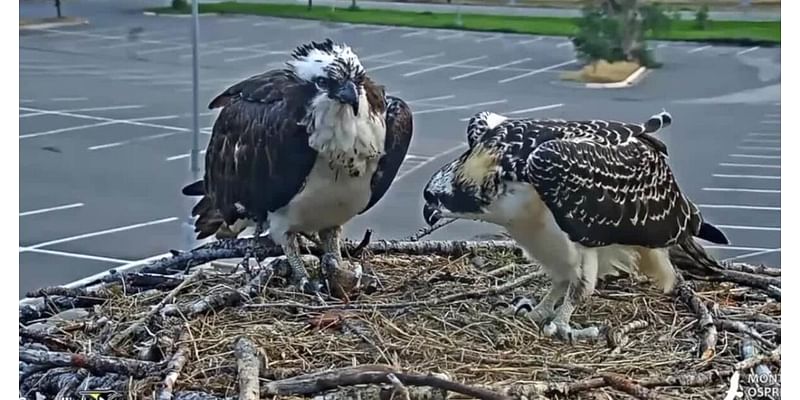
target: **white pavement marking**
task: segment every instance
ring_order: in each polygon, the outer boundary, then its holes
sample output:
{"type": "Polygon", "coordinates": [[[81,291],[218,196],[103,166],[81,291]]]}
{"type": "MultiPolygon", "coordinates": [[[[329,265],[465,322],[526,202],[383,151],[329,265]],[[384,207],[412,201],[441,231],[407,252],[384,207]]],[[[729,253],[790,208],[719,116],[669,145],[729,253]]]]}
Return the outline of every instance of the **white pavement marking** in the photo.
{"type": "Polygon", "coordinates": [[[504,79],[498,81],[498,83],[505,83],[509,82],[530,76],[534,75],[554,69],[568,65],[576,63],[578,61],[575,59],[541,68],[536,70],[531,71],[515,76],[504,79]]]}
{"type": "Polygon", "coordinates": [[[282,24],[283,21],[279,20],[273,20],[275,21],[270,20],[272,21],[265,21],[253,23],[252,26],[257,27],[264,26],[268,26],[273,25],[282,24]]]}
{"type": "MultiPolygon", "coordinates": [[[[115,270],[118,273],[124,273],[135,268],[159,259],[171,256],[171,253],[164,253],[156,255],[143,259],[134,261],[111,269],[115,270]]],[[[107,276],[109,269],[90,276],[68,283],[63,287],[74,288],[83,287],[100,279],[107,276]]],[[[24,304],[25,299],[19,303],[24,304]]]]}
{"type": "Polygon", "coordinates": [[[492,101],[470,104],[464,105],[443,107],[425,110],[417,111],[414,112],[414,115],[418,115],[445,111],[462,110],[477,107],[505,103],[507,102],[506,98],[501,100],[492,101]]]}
{"type": "Polygon", "coordinates": [[[500,34],[496,34],[494,35],[493,35],[485,37],[478,39],[475,40],[475,43],[480,43],[484,42],[501,38],[503,36],[500,34]]]}
{"type": "MultiPolygon", "coordinates": [[[[76,112],[99,111],[119,110],[128,109],[136,109],[146,107],[143,105],[122,105],[120,106],[94,107],[73,109],[57,110],[55,111],[64,112],[76,112]]],[[[33,113],[23,114],[18,117],[23,118],[42,115],[47,115],[47,112],[31,112],[33,113]]]]}
{"type": "Polygon", "coordinates": [[[529,39],[520,41],[516,44],[520,45],[523,45],[540,41],[541,41],[545,38],[540,36],[533,39],[529,39]]]}
{"type": "Polygon", "coordinates": [[[781,178],[780,176],[762,175],[750,175],[728,174],[712,174],[713,177],[721,178],[744,179],[750,179],[773,180],[780,180],[781,178]]]}
{"type": "Polygon", "coordinates": [[[76,208],[84,206],[84,203],[73,203],[69,204],[40,209],[23,212],[19,213],[19,217],[41,214],[56,211],[69,209],[76,208]]]}
{"type": "Polygon", "coordinates": [[[424,98],[405,101],[408,103],[421,103],[434,101],[451,99],[455,97],[455,95],[451,94],[449,95],[440,96],[434,97],[424,98]]]}
{"type": "Polygon", "coordinates": [[[666,43],[661,43],[657,45],[656,48],[663,48],[668,47],[668,44],[666,43]]]}
{"type": "Polygon", "coordinates": [[[740,56],[757,50],[761,48],[759,46],[755,46],[747,49],[743,50],[737,52],[736,55],[740,56]]]}
{"type": "Polygon", "coordinates": [[[401,37],[405,38],[415,36],[423,35],[427,33],[429,31],[425,30],[418,30],[407,33],[406,33],[400,36],[401,37]]]}
{"type": "Polygon", "coordinates": [[[427,160],[418,164],[404,172],[400,174],[395,178],[395,182],[397,182],[408,176],[418,170],[428,165],[434,161],[440,158],[450,154],[456,151],[467,147],[467,145],[463,143],[442,152],[432,156],[427,160]]]}
{"type": "MultiPolygon", "coordinates": [[[[497,114],[504,115],[510,115],[523,114],[532,112],[545,110],[557,108],[561,107],[565,104],[560,103],[554,104],[524,109],[519,110],[515,110],[507,112],[500,112],[497,114]]],[[[461,118],[460,121],[468,121],[473,117],[461,118]]]]}
{"type": "Polygon", "coordinates": [[[764,155],[742,154],[731,154],[728,156],[735,158],[743,158],[764,159],[779,159],[782,157],[778,155],[764,155]]]}
{"type": "Polygon", "coordinates": [[[91,151],[109,148],[121,146],[129,144],[147,141],[176,135],[184,133],[185,132],[174,131],[170,131],[165,133],[150,135],[122,141],[92,146],[87,149],[91,151]]]}
{"type": "Polygon", "coordinates": [[[403,53],[403,51],[401,50],[393,50],[395,51],[390,51],[388,52],[371,55],[363,57],[359,57],[359,61],[365,61],[382,58],[403,53]]]}
{"type": "Polygon", "coordinates": [[[312,28],[318,26],[319,24],[318,22],[314,21],[315,22],[310,22],[302,24],[298,24],[290,26],[288,30],[298,30],[312,28]]]}
{"type": "Polygon", "coordinates": [[[701,189],[704,191],[727,192],[757,193],[775,194],[779,194],[782,192],[778,189],[760,189],[738,188],[711,187],[705,187],[701,189]]]}
{"type": "Polygon", "coordinates": [[[772,227],[756,226],[734,225],[714,225],[717,227],[722,229],[739,230],[763,231],[781,231],[781,227],[772,227]]]}
{"type": "Polygon", "coordinates": [[[54,97],[56,98],[52,98],[48,99],[51,101],[62,102],[88,101],[89,99],[85,97],[54,97]]]}
{"type": "MultiPolygon", "coordinates": [[[[179,118],[181,115],[171,115],[147,117],[132,119],[117,119],[80,114],[63,112],[25,107],[20,107],[20,109],[27,111],[40,112],[44,112],[48,114],[92,120],[113,123],[127,124],[131,125],[156,128],[176,131],[189,132],[191,129],[143,122],[140,121],[158,120],[179,118]]],[[[33,137],[32,135],[42,136],[40,134],[29,134],[20,136],[20,138],[33,137]]]]}
{"type": "MultiPolygon", "coordinates": [[[[200,54],[204,56],[209,55],[222,53],[229,52],[255,52],[264,51],[264,47],[270,46],[278,42],[277,41],[269,42],[255,45],[247,46],[241,46],[221,47],[216,49],[208,50],[200,50],[200,54]]],[[[192,57],[191,53],[179,55],[179,57],[183,59],[192,57]]]]}
{"type": "Polygon", "coordinates": [[[265,57],[273,55],[284,55],[287,53],[282,51],[266,50],[268,51],[263,51],[248,55],[236,57],[225,58],[223,61],[226,62],[234,62],[252,59],[265,57]]]}
{"type": "Polygon", "coordinates": [[[387,27],[380,28],[369,30],[367,30],[360,32],[364,35],[370,35],[377,34],[397,29],[397,27],[393,26],[389,26],[387,27]]]}
{"type": "Polygon", "coordinates": [[[780,132],[751,132],[746,135],[749,136],[770,137],[781,137],[781,136],[780,132]]]}
{"type": "Polygon", "coordinates": [[[726,167],[730,167],[753,168],[763,168],[780,169],[781,167],[780,165],[768,164],[754,164],[732,163],[720,163],[719,166],[726,167]]]}
{"type": "Polygon", "coordinates": [[[460,65],[479,60],[487,58],[485,54],[484,56],[475,57],[467,59],[456,61],[451,63],[438,65],[407,73],[402,75],[405,77],[417,75],[423,73],[460,65]]]}
{"type": "Polygon", "coordinates": [[[743,142],[759,144],[779,144],[782,142],[778,139],[743,139],[743,142]]]}
{"type": "Polygon", "coordinates": [[[781,116],[781,114],[765,114],[765,117],[768,118],[780,118],[781,116]]]}
{"type": "Polygon", "coordinates": [[[739,260],[756,256],[762,255],[769,254],[782,251],[781,250],[781,248],[777,248],[773,249],[766,249],[733,257],[722,260],[723,261],[730,261],[739,260]]]}
{"type": "Polygon", "coordinates": [[[146,123],[141,121],[173,119],[181,117],[178,115],[166,115],[164,116],[159,116],[122,120],[118,120],[102,117],[98,117],[98,120],[105,121],[96,123],[56,129],[48,131],[31,133],[22,135],[19,136],[19,139],[27,139],[36,137],[45,136],[78,130],[87,129],[117,124],[124,124],[173,130],[175,131],[186,132],[190,131],[189,129],[164,125],[146,123]]]}
{"type": "Polygon", "coordinates": [[[483,73],[491,71],[496,70],[509,66],[523,63],[532,60],[528,57],[516,60],[510,62],[481,69],[460,75],[450,77],[450,80],[456,80],[461,79],[483,73]]]}
{"type": "Polygon", "coordinates": [[[763,120],[759,122],[762,124],[779,124],[782,122],[779,120],[763,120]]]}
{"type": "Polygon", "coordinates": [[[44,242],[33,245],[20,248],[20,252],[26,251],[25,249],[35,249],[78,240],[99,236],[126,231],[134,229],[171,222],[178,220],[178,217],[170,217],[161,219],[135,224],[83,234],[44,242]]]}
{"type": "Polygon", "coordinates": [[[460,38],[464,36],[465,34],[465,32],[455,32],[457,33],[448,34],[437,37],[436,40],[445,40],[455,38],[460,38]]]}
{"type": "Polygon", "coordinates": [[[781,211],[781,207],[763,206],[741,205],[736,205],[714,204],[702,204],[697,206],[701,208],[716,209],[730,209],[747,210],[770,211],[781,211]]]}
{"type": "Polygon", "coordinates": [[[146,50],[140,50],[136,52],[136,55],[143,56],[141,55],[153,54],[163,52],[167,52],[186,49],[192,46],[188,44],[182,44],[180,45],[172,46],[146,50]]]}
{"type": "Polygon", "coordinates": [[[707,46],[703,46],[695,48],[694,48],[688,51],[688,53],[694,53],[703,51],[708,49],[712,47],[711,45],[705,45],[707,46]]]}
{"type": "Polygon", "coordinates": [[[781,147],[756,146],[737,146],[737,149],[744,150],[766,151],[781,151],[781,147]]]}
{"type": "Polygon", "coordinates": [[[108,121],[104,122],[95,123],[80,125],[71,127],[61,128],[51,130],[32,133],[20,135],[18,139],[26,139],[56,134],[73,131],[94,128],[110,125],[117,124],[113,121],[108,121]]]}
{"type": "Polygon", "coordinates": [[[418,75],[423,73],[428,72],[439,70],[444,68],[453,67],[459,65],[465,64],[474,61],[482,60],[488,56],[481,56],[479,57],[468,58],[465,60],[461,60],[453,62],[446,64],[442,64],[407,73],[402,76],[411,76],[418,75]]]}
{"type": "Polygon", "coordinates": [[[715,249],[735,251],[758,251],[771,250],[771,249],[759,247],[736,246],[716,245],[708,245],[703,247],[707,249],[715,249]]]}
{"type": "Polygon", "coordinates": [[[43,249],[39,249],[24,247],[20,247],[20,252],[27,252],[44,254],[53,255],[72,258],[84,259],[96,261],[108,262],[120,264],[125,264],[131,262],[130,260],[126,260],[93,255],[69,252],[60,251],[43,249]]]}
{"type": "MultiPolygon", "coordinates": [[[[185,153],[187,154],[182,154],[168,157],[167,156],[166,161],[173,161],[181,159],[188,158],[190,155],[190,153],[185,153]]],[[[204,150],[199,151],[199,155],[204,155],[206,152],[205,148],[204,150]]]]}
{"type": "Polygon", "coordinates": [[[405,60],[391,63],[382,65],[381,66],[371,67],[369,70],[374,71],[394,67],[396,66],[409,64],[426,59],[428,59],[442,56],[446,53],[440,52],[441,53],[432,54],[405,60]]]}
{"type": "Polygon", "coordinates": [[[555,47],[559,48],[564,47],[566,47],[573,44],[572,43],[571,41],[566,41],[561,43],[560,43],[555,46],[555,47]]]}

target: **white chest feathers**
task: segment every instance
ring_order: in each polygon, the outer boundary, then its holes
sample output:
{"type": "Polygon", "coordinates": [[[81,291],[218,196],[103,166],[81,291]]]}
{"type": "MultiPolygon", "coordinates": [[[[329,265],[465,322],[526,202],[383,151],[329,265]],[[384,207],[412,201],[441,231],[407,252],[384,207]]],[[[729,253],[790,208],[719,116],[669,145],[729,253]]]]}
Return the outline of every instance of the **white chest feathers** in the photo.
{"type": "Polygon", "coordinates": [[[309,146],[316,150],[320,156],[327,159],[331,169],[342,170],[352,176],[362,176],[367,173],[368,165],[373,162],[384,154],[384,143],[386,132],[385,122],[380,116],[376,116],[370,113],[368,101],[365,94],[361,92],[359,102],[359,111],[356,117],[353,112],[352,107],[329,98],[324,94],[319,95],[312,101],[310,118],[313,122],[309,127],[309,146]]]}

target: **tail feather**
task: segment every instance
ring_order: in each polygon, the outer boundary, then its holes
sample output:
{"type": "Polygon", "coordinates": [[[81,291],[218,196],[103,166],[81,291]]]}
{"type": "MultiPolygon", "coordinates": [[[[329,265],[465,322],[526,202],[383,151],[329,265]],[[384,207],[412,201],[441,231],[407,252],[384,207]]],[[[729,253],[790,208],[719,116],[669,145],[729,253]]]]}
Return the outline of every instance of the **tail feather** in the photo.
{"type": "Polygon", "coordinates": [[[719,263],[719,262],[709,255],[701,245],[694,238],[690,237],[669,249],[670,258],[675,266],[687,272],[691,275],[702,277],[705,276],[713,276],[718,275],[720,270],[724,268],[719,263]]]}
{"type": "Polygon", "coordinates": [[[704,240],[717,244],[721,244],[726,245],[730,244],[728,239],[723,232],[713,225],[706,222],[702,222],[698,233],[696,236],[704,240]]]}
{"type": "Polygon", "coordinates": [[[182,188],[182,194],[188,196],[201,196],[205,194],[204,181],[200,180],[192,183],[182,188]]]}

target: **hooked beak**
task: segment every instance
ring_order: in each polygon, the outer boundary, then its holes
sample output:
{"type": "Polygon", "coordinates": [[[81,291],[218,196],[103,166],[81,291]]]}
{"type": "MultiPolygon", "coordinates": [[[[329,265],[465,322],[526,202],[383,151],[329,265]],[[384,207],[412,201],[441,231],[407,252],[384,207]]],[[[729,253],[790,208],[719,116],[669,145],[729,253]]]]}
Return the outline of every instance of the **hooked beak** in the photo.
{"type": "Polygon", "coordinates": [[[358,114],[359,104],[359,100],[358,91],[355,84],[350,81],[346,81],[339,89],[335,94],[335,98],[342,103],[352,105],[353,113],[356,117],[358,114]]]}
{"type": "Polygon", "coordinates": [[[441,219],[442,215],[441,211],[438,207],[434,206],[429,203],[425,203],[423,210],[423,216],[425,221],[429,226],[433,226],[441,219]]]}

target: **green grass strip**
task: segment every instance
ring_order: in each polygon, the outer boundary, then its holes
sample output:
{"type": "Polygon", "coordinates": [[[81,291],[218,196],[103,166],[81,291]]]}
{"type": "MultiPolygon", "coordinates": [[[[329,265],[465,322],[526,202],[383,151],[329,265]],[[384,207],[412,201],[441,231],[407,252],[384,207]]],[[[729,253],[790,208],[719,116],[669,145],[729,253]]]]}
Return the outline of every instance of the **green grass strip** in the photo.
{"type": "MultiPolygon", "coordinates": [[[[400,11],[379,9],[357,9],[339,8],[332,10],[330,6],[316,6],[309,10],[304,5],[284,4],[222,2],[210,4],[200,4],[200,13],[244,14],[340,22],[431,28],[440,28],[495,32],[501,32],[559,36],[571,36],[576,30],[576,18],[483,15],[479,14],[462,14],[463,25],[456,26],[456,13],[443,13],[400,11]]],[[[671,31],[660,35],[654,35],[649,39],[729,42],[741,44],[780,44],[780,21],[710,21],[710,26],[704,30],[696,29],[693,20],[681,20],[673,22],[671,31]]],[[[178,10],[167,7],[148,10],[159,13],[187,13],[191,11],[187,8],[178,10]]]]}

